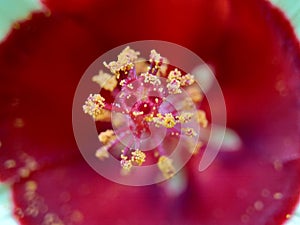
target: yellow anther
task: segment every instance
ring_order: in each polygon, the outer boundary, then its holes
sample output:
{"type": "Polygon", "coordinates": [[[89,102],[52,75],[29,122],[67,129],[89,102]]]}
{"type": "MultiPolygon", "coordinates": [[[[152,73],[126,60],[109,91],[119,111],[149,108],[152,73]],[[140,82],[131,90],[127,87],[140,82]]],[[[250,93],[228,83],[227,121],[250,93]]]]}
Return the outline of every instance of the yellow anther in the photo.
{"type": "Polygon", "coordinates": [[[173,80],[174,79],[180,81],[181,79],[181,73],[177,68],[174,70],[170,71],[170,73],[169,73],[167,81],[169,82],[173,80]]]}
{"type": "Polygon", "coordinates": [[[123,175],[127,175],[130,171],[133,165],[132,166],[132,162],[131,160],[127,160],[128,157],[123,155],[122,153],[121,158],[120,164],[122,168],[121,174],[123,175]]]}
{"type": "Polygon", "coordinates": [[[206,113],[202,110],[197,110],[197,114],[196,117],[197,121],[201,127],[206,128],[208,124],[208,121],[206,117],[206,113]]]}
{"type": "Polygon", "coordinates": [[[182,76],[180,82],[182,87],[183,86],[188,86],[192,85],[195,81],[194,76],[190,74],[185,74],[187,75],[182,76]]]}
{"type": "Polygon", "coordinates": [[[103,146],[101,147],[96,151],[95,156],[101,160],[104,160],[105,158],[109,158],[108,148],[107,147],[109,146],[103,146]]]}
{"type": "Polygon", "coordinates": [[[111,120],[111,115],[110,111],[106,110],[103,109],[101,114],[99,114],[95,117],[97,118],[94,118],[96,122],[97,121],[110,122],[111,120]]]}
{"type": "Polygon", "coordinates": [[[166,127],[167,128],[171,128],[175,126],[176,125],[176,121],[174,115],[173,117],[172,113],[168,113],[164,115],[161,115],[159,112],[156,116],[156,117],[151,118],[153,119],[147,118],[149,121],[153,121],[157,127],[162,126],[166,127]]]}
{"type": "Polygon", "coordinates": [[[131,161],[136,163],[137,165],[141,166],[145,161],[146,156],[145,153],[137,149],[138,150],[136,150],[130,154],[132,155],[131,160],[131,161]]]}
{"type": "Polygon", "coordinates": [[[115,140],[116,137],[113,130],[107,129],[109,130],[104,131],[106,132],[101,132],[98,137],[101,143],[103,143],[105,145],[114,140],[115,140]]]}
{"type": "Polygon", "coordinates": [[[181,123],[186,123],[190,121],[193,115],[193,114],[188,112],[184,112],[178,116],[176,116],[176,119],[181,123]]]}
{"type": "Polygon", "coordinates": [[[149,71],[148,64],[146,63],[147,61],[147,60],[143,58],[138,58],[136,62],[135,61],[135,66],[136,74],[140,74],[146,72],[148,69],[149,71]]]}
{"type": "Polygon", "coordinates": [[[183,131],[185,135],[192,137],[195,137],[197,134],[193,128],[183,128],[182,131],[183,131]]]}
{"type": "Polygon", "coordinates": [[[153,85],[160,85],[161,83],[160,78],[155,75],[149,74],[148,72],[146,73],[142,73],[141,76],[144,77],[144,83],[149,83],[153,85]]]}
{"type": "Polygon", "coordinates": [[[84,114],[85,113],[86,113],[92,116],[95,120],[102,114],[103,114],[103,107],[105,106],[104,102],[106,100],[99,94],[90,94],[86,101],[85,100],[85,105],[83,105],[84,114]]]}
{"type": "Polygon", "coordinates": [[[131,113],[135,116],[143,115],[145,113],[141,111],[135,111],[131,113]]]}
{"type": "Polygon", "coordinates": [[[155,51],[157,50],[151,50],[150,55],[150,60],[148,61],[153,62],[156,64],[161,63],[159,62],[163,62],[163,56],[162,58],[160,54],[155,51]]]}
{"type": "Polygon", "coordinates": [[[119,82],[120,86],[124,86],[126,81],[127,80],[123,79],[119,82]]]}
{"type": "Polygon", "coordinates": [[[161,156],[158,160],[158,164],[157,162],[158,167],[161,171],[163,175],[166,179],[168,179],[175,175],[175,169],[172,163],[172,160],[166,156],[161,156]]]}
{"type": "Polygon", "coordinates": [[[201,141],[198,141],[195,147],[195,143],[194,140],[190,139],[186,139],[187,145],[188,146],[190,146],[186,149],[190,150],[188,151],[194,155],[198,154],[200,150],[204,145],[205,144],[201,141]]]}
{"type": "Polygon", "coordinates": [[[171,128],[175,126],[176,125],[176,121],[174,117],[171,113],[167,113],[166,115],[165,113],[162,123],[162,125],[167,128],[171,128]]]}
{"type": "Polygon", "coordinates": [[[101,70],[100,70],[98,75],[96,75],[92,77],[92,81],[98,83],[100,87],[104,89],[109,91],[113,91],[117,85],[118,83],[116,77],[104,72],[101,70]]]}
{"type": "Polygon", "coordinates": [[[152,113],[151,115],[146,116],[144,119],[146,122],[152,122],[154,117],[152,113]]]}
{"type": "Polygon", "coordinates": [[[104,62],[104,66],[108,68],[114,74],[119,78],[120,72],[120,71],[124,71],[125,74],[127,74],[130,69],[133,68],[134,64],[135,61],[137,60],[140,53],[131,49],[129,48],[131,47],[127,47],[118,55],[118,59],[117,61],[113,61],[107,64],[108,63],[104,62]]]}
{"type": "Polygon", "coordinates": [[[181,89],[180,88],[180,81],[176,80],[177,79],[173,79],[167,84],[167,88],[170,94],[177,94],[182,93],[181,89]]]}
{"type": "Polygon", "coordinates": [[[186,90],[187,91],[189,96],[192,100],[193,102],[198,103],[202,101],[203,99],[203,95],[200,89],[196,86],[192,85],[193,86],[189,86],[186,90]]]}
{"type": "Polygon", "coordinates": [[[132,90],[134,89],[133,84],[131,83],[127,85],[128,88],[132,90]]]}

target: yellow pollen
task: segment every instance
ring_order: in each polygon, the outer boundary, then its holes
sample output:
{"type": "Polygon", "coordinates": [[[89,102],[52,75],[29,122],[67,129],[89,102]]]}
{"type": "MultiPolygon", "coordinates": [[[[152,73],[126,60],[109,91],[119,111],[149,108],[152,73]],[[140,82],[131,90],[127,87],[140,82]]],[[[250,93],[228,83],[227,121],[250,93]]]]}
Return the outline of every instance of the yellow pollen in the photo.
{"type": "Polygon", "coordinates": [[[114,140],[115,140],[116,137],[113,130],[107,129],[109,130],[104,131],[106,132],[101,132],[98,137],[101,143],[103,143],[105,145],[114,140]]]}
{"type": "Polygon", "coordinates": [[[103,160],[106,158],[109,158],[108,147],[109,146],[104,146],[100,147],[96,152],[95,155],[98,159],[103,160]]]}
{"type": "Polygon", "coordinates": [[[122,169],[121,174],[123,175],[127,175],[130,171],[133,165],[132,166],[132,161],[127,159],[128,157],[123,155],[122,153],[121,156],[121,162],[120,162],[122,169]]]}
{"type": "Polygon", "coordinates": [[[168,179],[174,176],[175,174],[175,169],[172,163],[172,160],[166,156],[160,156],[158,160],[158,164],[157,162],[158,167],[161,171],[163,175],[166,179],[168,179]]]}
{"type": "Polygon", "coordinates": [[[151,115],[146,116],[144,119],[146,122],[152,122],[154,117],[152,113],[151,115]]]}
{"type": "Polygon", "coordinates": [[[176,119],[181,123],[186,123],[190,121],[193,115],[193,114],[188,112],[184,112],[182,113],[178,116],[176,116],[176,119]]]}
{"type": "Polygon", "coordinates": [[[185,134],[186,135],[191,137],[195,137],[197,134],[194,130],[193,128],[184,128],[182,129],[185,134]]]}
{"type": "Polygon", "coordinates": [[[95,121],[102,113],[103,115],[103,108],[105,105],[104,103],[105,99],[99,94],[90,94],[90,95],[85,102],[85,104],[83,107],[84,113],[86,113],[93,117],[95,121]]]}
{"type": "Polygon", "coordinates": [[[163,57],[161,57],[159,53],[156,52],[156,50],[151,50],[150,55],[150,62],[155,62],[156,64],[156,68],[157,66],[157,64],[161,62],[162,60],[163,62],[163,57]]]}
{"type": "Polygon", "coordinates": [[[178,94],[182,93],[181,89],[180,88],[180,81],[176,80],[177,79],[172,79],[169,83],[168,81],[167,88],[169,93],[172,94],[178,94]]]}
{"type": "Polygon", "coordinates": [[[116,77],[104,72],[101,70],[100,70],[98,75],[96,75],[92,77],[92,81],[98,83],[100,87],[104,89],[112,92],[114,90],[118,83],[116,77]]]}
{"type": "Polygon", "coordinates": [[[132,155],[131,160],[131,161],[137,163],[137,165],[141,166],[145,161],[146,156],[145,153],[137,149],[138,150],[136,150],[130,154],[132,155]]]}
{"type": "Polygon", "coordinates": [[[163,125],[168,128],[171,128],[175,126],[176,124],[176,123],[175,119],[171,113],[167,113],[169,114],[166,114],[164,118],[163,125]]]}
{"type": "Polygon", "coordinates": [[[95,119],[95,121],[97,121],[110,122],[111,120],[111,115],[110,111],[106,110],[103,109],[101,114],[98,114],[95,119]]]}
{"type": "Polygon", "coordinates": [[[202,110],[197,110],[197,114],[196,117],[197,121],[201,127],[206,128],[208,124],[208,121],[206,117],[206,113],[202,110]]]}
{"type": "Polygon", "coordinates": [[[174,70],[170,71],[169,75],[168,76],[168,80],[166,81],[170,82],[174,79],[180,81],[181,77],[181,73],[177,68],[174,70]]]}
{"type": "Polygon", "coordinates": [[[133,84],[131,83],[127,85],[128,88],[132,90],[134,89],[133,84]]]}
{"type": "Polygon", "coordinates": [[[117,61],[113,61],[107,64],[106,62],[103,63],[105,67],[106,67],[114,74],[119,78],[121,70],[122,72],[123,70],[124,74],[127,74],[129,70],[130,70],[134,67],[134,63],[132,62],[135,62],[140,54],[139,52],[133,50],[128,46],[118,55],[118,59],[117,61]]]}
{"type": "Polygon", "coordinates": [[[147,71],[146,73],[142,73],[141,76],[144,77],[144,83],[149,83],[153,85],[160,85],[161,83],[160,78],[155,75],[149,74],[147,71]]]}
{"type": "Polygon", "coordinates": [[[188,93],[190,97],[194,103],[198,103],[202,101],[203,99],[203,95],[201,90],[196,86],[192,85],[193,86],[189,86],[186,90],[188,93]]]}
{"type": "Polygon", "coordinates": [[[195,82],[194,77],[194,76],[190,74],[185,74],[187,75],[182,76],[180,80],[181,87],[182,86],[189,86],[193,84],[195,82]]]}
{"type": "Polygon", "coordinates": [[[145,113],[141,111],[134,111],[132,114],[135,116],[143,115],[145,113]]]}
{"type": "Polygon", "coordinates": [[[175,126],[176,125],[176,121],[173,115],[171,114],[173,113],[168,113],[164,115],[162,115],[159,113],[155,116],[157,117],[153,117],[151,121],[153,121],[158,128],[161,125],[167,128],[171,128],[175,126]]]}

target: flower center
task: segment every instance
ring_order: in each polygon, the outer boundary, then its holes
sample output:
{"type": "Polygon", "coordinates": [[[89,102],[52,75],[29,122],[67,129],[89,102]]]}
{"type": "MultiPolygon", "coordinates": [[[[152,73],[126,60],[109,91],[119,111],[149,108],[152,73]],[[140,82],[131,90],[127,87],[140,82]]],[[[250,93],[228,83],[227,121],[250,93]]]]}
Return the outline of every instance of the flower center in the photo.
{"type": "Polygon", "coordinates": [[[108,103],[101,94],[90,95],[85,103],[83,107],[84,112],[90,114],[96,121],[107,121],[109,115],[108,111],[112,112],[111,117],[112,126],[114,130],[107,130],[100,133],[99,138],[100,142],[104,144],[96,153],[96,157],[103,159],[109,157],[108,151],[114,148],[120,144],[125,147],[121,149],[120,162],[123,174],[129,173],[133,166],[141,166],[146,160],[146,155],[145,151],[154,150],[154,157],[158,157],[157,164],[163,175],[167,178],[172,177],[175,173],[175,169],[169,156],[170,152],[167,148],[168,144],[162,144],[165,138],[176,137],[183,137],[187,145],[192,145],[198,141],[198,127],[202,125],[207,126],[207,121],[204,112],[196,109],[190,96],[186,94],[185,89],[193,85],[194,81],[194,76],[189,74],[184,74],[176,68],[167,73],[167,60],[161,56],[154,49],[151,52],[149,61],[138,61],[138,57],[139,53],[127,47],[121,53],[116,61],[104,64],[114,75],[108,74],[101,71],[92,80],[98,83],[101,88],[111,92],[114,97],[114,103],[108,103]]]}

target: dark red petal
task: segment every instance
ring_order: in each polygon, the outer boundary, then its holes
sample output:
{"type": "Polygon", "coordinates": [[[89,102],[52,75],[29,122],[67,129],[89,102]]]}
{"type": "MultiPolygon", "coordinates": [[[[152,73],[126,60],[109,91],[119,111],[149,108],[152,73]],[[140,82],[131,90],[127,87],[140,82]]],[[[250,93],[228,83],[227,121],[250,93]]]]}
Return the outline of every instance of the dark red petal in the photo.
{"type": "MultiPolygon", "coordinates": [[[[2,144],[0,163],[9,166],[12,159],[16,161],[16,168],[2,169],[1,179],[14,178],[17,173],[25,176],[14,184],[15,203],[25,212],[32,202],[25,197],[27,181],[33,180],[37,183],[36,198],[40,206],[38,216],[26,215],[19,219],[25,224],[40,224],[48,213],[54,213],[67,224],[71,221],[75,224],[189,224],[239,224],[248,220],[248,224],[263,225],[281,224],[286,213],[290,213],[299,196],[299,109],[297,103],[299,99],[299,78],[300,72],[299,45],[289,24],[278,11],[267,2],[259,0],[239,1],[199,1],[163,2],[156,0],[131,3],[116,1],[52,1],[47,2],[52,13],[50,17],[40,14],[34,15],[32,20],[21,25],[21,29],[13,32],[5,43],[0,46],[1,101],[0,138],[2,144]],[[160,39],[177,43],[189,48],[213,66],[224,93],[228,111],[229,126],[237,132],[245,145],[239,153],[222,153],[207,172],[197,172],[198,161],[192,161],[187,169],[189,186],[180,196],[168,197],[162,188],[155,186],[137,188],[125,187],[106,181],[91,170],[79,155],[72,133],[71,118],[71,107],[74,90],[83,72],[94,59],[107,50],[120,44],[141,39],[160,39]],[[263,203],[263,210],[246,211],[250,205],[260,209],[263,203]],[[29,167],[35,161],[40,168],[29,167]],[[32,170],[27,178],[25,168],[32,170]],[[284,197],[278,201],[276,195],[284,197]]],[[[21,216],[21,211],[16,207],[16,215],[21,216]]]]}

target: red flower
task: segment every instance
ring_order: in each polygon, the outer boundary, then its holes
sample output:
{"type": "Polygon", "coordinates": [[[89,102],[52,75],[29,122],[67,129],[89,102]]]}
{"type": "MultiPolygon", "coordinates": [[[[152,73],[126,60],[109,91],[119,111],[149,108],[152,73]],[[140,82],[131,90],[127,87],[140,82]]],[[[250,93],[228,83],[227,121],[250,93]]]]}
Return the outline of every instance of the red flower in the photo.
{"type": "Polygon", "coordinates": [[[300,68],[299,45],[290,26],[281,13],[269,3],[263,0],[235,1],[196,1],[164,2],[155,0],[130,2],[122,1],[49,1],[44,2],[51,11],[51,16],[47,13],[34,14],[30,21],[21,24],[21,29],[15,30],[0,47],[1,103],[0,138],[2,145],[0,151],[1,179],[10,183],[14,189],[15,214],[22,224],[184,224],[225,224],[276,225],[282,223],[292,211],[299,198],[300,187],[299,140],[299,84],[300,68]],[[192,159],[178,178],[180,180],[175,189],[168,183],[143,187],[127,187],[110,182],[96,174],[81,157],[73,137],[71,115],[72,102],[77,83],[87,67],[97,57],[115,46],[129,42],[144,39],[154,39],[170,41],[191,49],[212,66],[224,93],[228,116],[228,126],[238,134],[242,141],[242,147],[236,152],[222,152],[208,169],[203,172],[198,171],[199,158],[192,159]]]}

